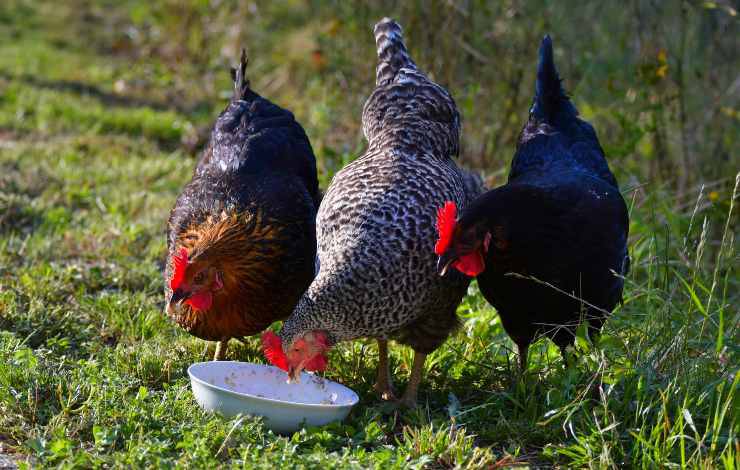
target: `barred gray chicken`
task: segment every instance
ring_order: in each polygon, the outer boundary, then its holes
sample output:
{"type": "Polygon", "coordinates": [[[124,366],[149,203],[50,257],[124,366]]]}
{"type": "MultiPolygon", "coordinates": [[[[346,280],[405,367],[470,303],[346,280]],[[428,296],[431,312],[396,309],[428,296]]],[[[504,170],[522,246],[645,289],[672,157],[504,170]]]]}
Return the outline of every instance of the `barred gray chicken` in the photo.
{"type": "Polygon", "coordinates": [[[415,405],[426,356],[442,344],[457,324],[456,309],[467,289],[470,279],[456,272],[442,278],[436,275],[434,248],[436,235],[435,220],[436,208],[446,201],[453,201],[462,208],[483,191],[479,179],[457,167],[451,157],[458,155],[460,123],[455,102],[448,92],[421,72],[409,56],[398,23],[386,18],[374,27],[379,59],[375,89],[365,104],[362,117],[363,131],[369,143],[367,152],[335,175],[322,201],[317,217],[319,272],[276,338],[274,334],[263,335],[265,354],[271,362],[289,371],[291,377],[299,377],[301,369],[320,370],[326,366],[325,352],[338,342],[365,337],[378,339],[380,357],[376,388],[386,400],[393,397],[387,357],[387,340],[392,339],[414,348],[415,356],[410,379],[401,403],[415,405]]]}

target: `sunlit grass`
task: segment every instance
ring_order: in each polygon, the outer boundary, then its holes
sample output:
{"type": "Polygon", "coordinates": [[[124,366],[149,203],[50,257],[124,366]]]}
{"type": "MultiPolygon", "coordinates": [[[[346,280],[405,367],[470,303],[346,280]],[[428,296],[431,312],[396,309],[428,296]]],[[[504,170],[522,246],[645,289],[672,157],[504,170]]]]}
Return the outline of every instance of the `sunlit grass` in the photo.
{"type": "MultiPolygon", "coordinates": [[[[109,464],[182,463],[210,465],[220,461],[299,462],[332,465],[488,464],[499,461],[554,462],[570,465],[623,465],[654,466],[685,462],[700,465],[734,461],[737,424],[735,414],[737,312],[732,309],[738,283],[732,271],[733,251],[726,235],[724,247],[702,247],[711,264],[690,257],[715,228],[723,232],[725,220],[705,211],[694,218],[711,217],[683,233],[690,217],[663,212],[650,194],[633,209],[632,272],[628,278],[624,305],[616,311],[596,345],[581,340],[578,362],[564,369],[555,347],[543,340],[532,350],[530,375],[519,380],[514,353],[495,313],[481,298],[475,286],[458,311],[465,326],[429,359],[421,409],[395,415],[376,399],[371,389],[377,356],[373,344],[358,342],[336,348],[328,376],[356,388],[363,400],[345,424],[302,432],[290,438],[274,436],[250,418],[231,431],[234,421],[198,412],[184,372],[189,363],[206,358],[205,344],[176,329],[161,313],[161,262],[164,251],[163,222],[180,185],[188,177],[194,161],[136,138],[78,137],[37,143],[22,139],[0,157],[4,169],[2,204],[12,204],[17,218],[4,221],[0,245],[2,325],[0,340],[0,425],[4,445],[44,463],[109,464]],[[672,219],[668,225],[653,222],[664,217],[672,219]],[[717,265],[717,285],[711,287],[717,265]]],[[[410,350],[395,347],[391,366],[402,385],[411,362],[410,350]]],[[[231,358],[261,362],[256,340],[233,349],[231,358]]]]}

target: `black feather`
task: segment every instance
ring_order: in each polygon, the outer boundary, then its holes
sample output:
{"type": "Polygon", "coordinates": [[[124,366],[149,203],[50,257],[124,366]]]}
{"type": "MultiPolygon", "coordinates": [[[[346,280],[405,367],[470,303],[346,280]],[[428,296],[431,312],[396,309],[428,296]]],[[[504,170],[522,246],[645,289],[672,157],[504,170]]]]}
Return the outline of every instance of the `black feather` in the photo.
{"type": "Polygon", "coordinates": [[[621,299],[624,282],[623,277],[628,271],[627,241],[629,225],[627,208],[591,124],[580,119],[565,93],[553,61],[551,40],[547,35],[541,43],[534,101],[528,120],[521,133],[507,184],[484,194],[465,209],[457,225],[458,234],[442,258],[443,263],[469,254],[471,237],[482,247],[484,237],[491,237],[485,256],[485,270],[478,275],[478,284],[483,295],[499,312],[504,328],[518,346],[525,360],[528,344],[541,334],[549,337],[563,349],[572,342],[577,325],[586,317],[593,333],[598,332],[603,322],[621,299]]]}
{"type": "Polygon", "coordinates": [[[562,88],[562,84],[554,62],[552,40],[548,34],[542,40],[539,51],[539,60],[535,90],[535,96],[531,112],[537,119],[547,122],[551,122],[557,119],[558,115],[561,113],[569,117],[577,115],[577,111],[562,88]]]}
{"type": "Polygon", "coordinates": [[[250,100],[258,96],[257,94],[251,91],[249,79],[246,76],[246,69],[249,61],[248,60],[245,49],[242,49],[239,66],[236,68],[231,67],[231,77],[234,84],[234,91],[233,100],[250,100]]]}
{"type": "Polygon", "coordinates": [[[275,320],[287,317],[314,275],[316,246],[315,218],[321,196],[319,192],[315,157],[307,135],[291,113],[254,92],[246,75],[247,62],[246,53],[242,51],[239,66],[230,70],[234,85],[233,98],[215,122],[208,147],[198,163],[192,179],[184,188],[171,212],[168,224],[168,262],[165,274],[165,297],[170,298],[169,279],[172,273],[171,258],[192,237],[192,245],[201,239],[208,240],[206,251],[227,243],[201,236],[222,220],[235,220],[241,237],[228,239],[229,249],[249,262],[249,276],[239,276],[243,287],[226,300],[219,303],[215,301],[212,309],[200,315],[192,315],[188,309],[176,309],[170,313],[176,321],[193,334],[205,339],[219,340],[256,334],[275,320]]]}

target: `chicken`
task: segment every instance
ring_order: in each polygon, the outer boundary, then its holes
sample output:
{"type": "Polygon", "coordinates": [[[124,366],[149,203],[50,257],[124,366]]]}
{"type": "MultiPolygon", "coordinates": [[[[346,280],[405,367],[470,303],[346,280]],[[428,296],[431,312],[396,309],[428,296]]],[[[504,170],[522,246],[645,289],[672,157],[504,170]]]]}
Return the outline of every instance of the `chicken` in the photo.
{"type": "Polygon", "coordinates": [[[441,345],[457,324],[456,310],[470,282],[466,276],[453,274],[443,279],[436,276],[433,248],[436,236],[434,208],[448,199],[463,207],[481,192],[479,180],[456,166],[451,158],[459,153],[459,116],[453,99],[445,89],[430,80],[411,60],[404,44],[401,27],[386,17],[374,29],[379,59],[375,89],[365,104],[362,117],[363,131],[369,144],[365,153],[336,174],[326,192],[317,217],[319,272],[277,337],[268,333],[262,336],[266,355],[271,362],[288,370],[291,378],[298,378],[301,370],[322,370],[327,365],[326,352],[337,343],[364,337],[377,339],[380,353],[376,388],[385,399],[394,399],[388,366],[387,341],[393,339],[415,350],[411,375],[401,403],[414,406],[426,356],[441,345]]]}
{"type": "Polygon", "coordinates": [[[606,318],[621,299],[625,275],[630,267],[627,251],[628,211],[592,126],[577,117],[577,111],[563,90],[554,64],[551,39],[547,35],[541,44],[534,102],[527,122],[520,135],[507,184],[487,192],[462,211],[460,218],[456,221],[455,206],[450,202],[440,210],[440,228],[438,274],[457,270],[476,276],[482,294],[499,312],[504,328],[518,347],[522,371],[526,369],[528,345],[538,336],[544,335],[556,342],[565,358],[565,348],[573,342],[575,329],[584,319],[588,320],[590,334],[598,332],[606,318]]]}
{"type": "Polygon", "coordinates": [[[288,317],[314,276],[316,247],[315,218],[320,199],[315,158],[309,141],[303,129],[290,112],[275,105],[252,91],[245,76],[246,58],[243,51],[239,68],[231,71],[236,86],[233,98],[217,119],[208,145],[189,182],[178,197],[168,221],[168,253],[165,274],[165,297],[169,316],[190,333],[205,340],[218,341],[215,359],[223,358],[228,339],[258,334],[274,321],[288,317]]]}

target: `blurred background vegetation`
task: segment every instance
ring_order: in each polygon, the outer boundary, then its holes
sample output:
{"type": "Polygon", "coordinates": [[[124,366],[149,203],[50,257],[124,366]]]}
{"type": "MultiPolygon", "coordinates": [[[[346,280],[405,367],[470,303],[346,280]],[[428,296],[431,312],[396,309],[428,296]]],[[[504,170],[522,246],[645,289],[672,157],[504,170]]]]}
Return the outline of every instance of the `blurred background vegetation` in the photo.
{"type": "MultiPolygon", "coordinates": [[[[1,82],[7,88],[3,99],[19,99],[22,106],[14,116],[6,116],[0,124],[15,131],[45,131],[43,118],[34,114],[34,104],[12,94],[12,82],[21,79],[41,87],[61,89],[102,97],[102,104],[144,106],[177,114],[176,126],[158,126],[156,122],[139,123],[162,141],[195,152],[203,143],[214,115],[222,109],[231,87],[226,69],[236,61],[240,48],[245,47],[250,57],[249,75],[256,90],[293,111],[306,128],[318,155],[324,180],[361,150],[360,113],[373,84],[375,57],[371,27],[381,16],[393,16],[402,23],[412,56],[434,79],[451,89],[464,118],[462,162],[485,172],[493,185],[504,181],[515,142],[530,105],[539,40],[546,33],[553,35],[560,72],[582,115],[594,123],[610,161],[623,186],[663,185],[677,190],[678,201],[693,205],[696,185],[703,183],[718,191],[731,191],[735,172],[740,166],[740,28],[737,2],[708,2],[683,0],[614,2],[544,1],[358,1],[294,0],[263,2],[233,0],[95,1],[36,2],[11,0],[0,15],[6,33],[3,42],[28,42],[28,56],[3,55],[1,82]],[[40,32],[52,41],[38,44],[40,32]],[[82,65],[85,55],[99,59],[82,65]]],[[[108,116],[107,131],[140,132],[108,116]]],[[[89,119],[89,127],[102,125],[89,119]]]]}

